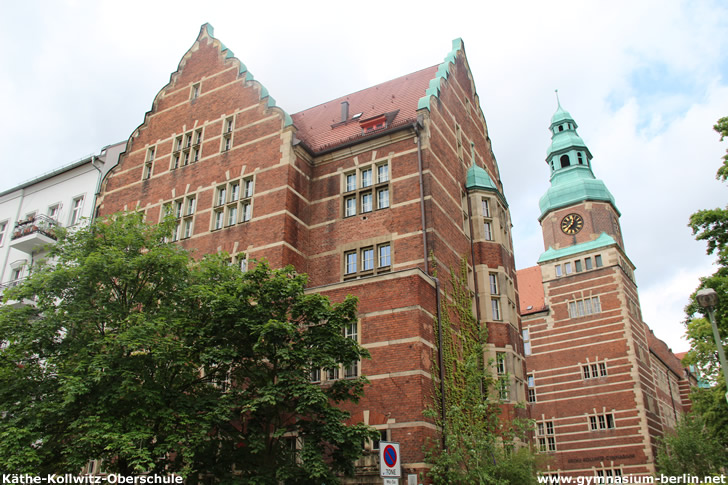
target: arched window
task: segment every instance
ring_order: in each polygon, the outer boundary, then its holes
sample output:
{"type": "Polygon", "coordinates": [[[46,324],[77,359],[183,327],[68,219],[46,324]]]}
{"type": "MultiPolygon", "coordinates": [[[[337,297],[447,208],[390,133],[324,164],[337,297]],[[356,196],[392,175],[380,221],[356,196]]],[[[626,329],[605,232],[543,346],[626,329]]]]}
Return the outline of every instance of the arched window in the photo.
{"type": "Polygon", "coordinates": [[[559,125],[558,131],[561,132],[565,129],[564,128],[563,125],[559,125]]]}
{"type": "Polygon", "coordinates": [[[568,155],[565,154],[560,157],[560,159],[561,167],[564,168],[569,166],[570,164],[568,155]]]}

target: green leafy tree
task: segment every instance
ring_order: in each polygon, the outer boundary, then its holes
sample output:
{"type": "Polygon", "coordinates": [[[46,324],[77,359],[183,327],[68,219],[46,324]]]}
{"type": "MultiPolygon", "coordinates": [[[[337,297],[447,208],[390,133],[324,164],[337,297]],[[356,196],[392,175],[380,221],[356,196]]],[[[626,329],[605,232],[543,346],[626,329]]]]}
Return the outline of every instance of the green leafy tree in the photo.
{"type": "Polygon", "coordinates": [[[103,459],[106,470],[123,474],[176,472],[193,480],[201,476],[230,480],[237,477],[251,483],[297,483],[315,480],[335,482],[334,473],[351,472],[351,463],[361,451],[361,441],[372,433],[364,425],[346,426],[348,415],[333,405],[360,397],[365,379],[341,380],[326,388],[309,383],[312,366],[335,367],[366,357],[365,351],[353,340],[344,338],[343,328],[356,322],[356,301],[353,297],[333,307],[324,296],[304,293],[306,278],[289,268],[274,271],[263,262],[247,273],[227,263],[226,255],[214,255],[197,262],[178,246],[164,242],[171,232],[172,220],[157,226],[144,224],[140,215],[117,215],[71,233],[60,232],[58,242],[48,251],[51,263],[37,271],[22,285],[5,292],[5,300],[32,300],[34,305],[0,307],[0,445],[0,468],[9,473],[78,473],[90,459],[103,459]],[[233,464],[241,475],[232,476],[233,464]],[[295,435],[299,444],[290,446],[295,435]]]}
{"type": "MultiPolygon", "coordinates": [[[[694,292],[686,309],[687,319],[687,334],[691,347],[684,361],[695,366],[707,381],[714,384],[710,389],[695,389],[691,395],[693,403],[693,411],[701,416],[710,435],[719,440],[724,446],[728,446],[728,438],[725,434],[725,430],[728,425],[728,406],[725,400],[726,389],[717,353],[717,349],[706,310],[698,306],[694,292]]],[[[728,209],[717,208],[697,211],[690,217],[689,226],[698,241],[706,241],[708,254],[716,254],[718,270],[713,275],[702,278],[698,290],[704,288],[712,288],[719,294],[719,301],[715,309],[715,316],[724,347],[728,330],[728,209]]],[[[728,117],[720,119],[714,128],[720,135],[721,142],[728,134],[728,117]]],[[[724,162],[718,171],[716,178],[724,182],[728,177],[728,154],[723,157],[724,162]]]]}
{"type": "Polygon", "coordinates": [[[728,453],[725,447],[714,438],[706,428],[704,419],[694,413],[682,417],[674,431],[670,432],[662,438],[658,445],[657,468],[661,474],[671,476],[679,476],[686,474],[693,476],[708,476],[722,473],[728,465],[728,453]]]}
{"type": "Polygon", "coordinates": [[[442,389],[436,389],[435,406],[425,412],[442,429],[443,439],[429,444],[425,451],[428,460],[432,465],[429,475],[437,484],[536,484],[536,456],[527,444],[528,431],[533,425],[528,419],[515,418],[510,422],[501,421],[500,391],[509,377],[493,378],[492,363],[484,361],[484,345],[488,334],[472,314],[472,297],[467,285],[467,265],[463,260],[458,272],[452,272],[450,278],[452,289],[445,302],[441,317],[443,376],[442,389]],[[443,411],[442,402],[443,391],[445,404],[443,411]]]}

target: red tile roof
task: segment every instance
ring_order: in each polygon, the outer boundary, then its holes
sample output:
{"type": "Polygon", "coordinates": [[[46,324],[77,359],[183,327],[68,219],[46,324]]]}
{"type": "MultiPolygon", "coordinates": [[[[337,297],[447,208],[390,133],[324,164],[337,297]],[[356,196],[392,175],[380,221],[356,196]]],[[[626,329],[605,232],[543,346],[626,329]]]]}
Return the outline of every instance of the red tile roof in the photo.
{"type": "Polygon", "coordinates": [[[541,266],[535,266],[523,269],[517,271],[517,280],[519,292],[519,302],[521,315],[525,315],[542,311],[546,309],[545,300],[542,282],[541,266]]]}
{"type": "Polygon", "coordinates": [[[424,96],[431,79],[435,78],[438,66],[433,66],[327,102],[292,115],[293,122],[298,130],[296,135],[307,147],[316,152],[338,145],[361,136],[362,132],[359,121],[390,113],[389,127],[412,123],[416,118],[418,100],[424,96]],[[341,103],[345,101],[349,103],[349,122],[341,123],[341,103]],[[362,113],[353,121],[352,116],[362,113]]]}

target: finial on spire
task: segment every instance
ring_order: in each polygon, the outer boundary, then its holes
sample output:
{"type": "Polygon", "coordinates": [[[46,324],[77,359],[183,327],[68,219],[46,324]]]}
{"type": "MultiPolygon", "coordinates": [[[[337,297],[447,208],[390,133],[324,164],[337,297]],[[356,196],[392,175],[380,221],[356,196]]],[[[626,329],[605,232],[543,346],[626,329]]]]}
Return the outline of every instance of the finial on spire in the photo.
{"type": "Polygon", "coordinates": [[[557,104],[560,109],[561,105],[560,107],[560,101],[558,93],[558,89],[555,89],[555,92],[557,100],[557,104]]]}

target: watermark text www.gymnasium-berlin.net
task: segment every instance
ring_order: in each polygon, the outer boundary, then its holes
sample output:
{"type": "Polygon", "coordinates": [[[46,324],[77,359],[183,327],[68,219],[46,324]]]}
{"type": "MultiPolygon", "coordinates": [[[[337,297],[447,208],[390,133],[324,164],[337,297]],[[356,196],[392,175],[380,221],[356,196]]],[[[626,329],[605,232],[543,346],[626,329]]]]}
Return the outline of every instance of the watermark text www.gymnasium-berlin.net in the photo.
{"type": "Polygon", "coordinates": [[[728,484],[728,479],[726,475],[706,476],[697,476],[684,474],[679,476],[661,475],[654,476],[630,475],[608,477],[598,476],[567,476],[543,475],[538,477],[538,483],[551,484],[565,484],[588,485],[611,484],[677,484],[686,485],[709,484],[728,484]]]}

